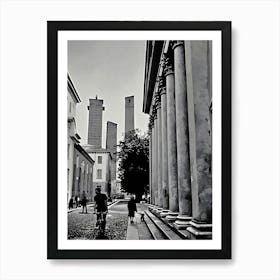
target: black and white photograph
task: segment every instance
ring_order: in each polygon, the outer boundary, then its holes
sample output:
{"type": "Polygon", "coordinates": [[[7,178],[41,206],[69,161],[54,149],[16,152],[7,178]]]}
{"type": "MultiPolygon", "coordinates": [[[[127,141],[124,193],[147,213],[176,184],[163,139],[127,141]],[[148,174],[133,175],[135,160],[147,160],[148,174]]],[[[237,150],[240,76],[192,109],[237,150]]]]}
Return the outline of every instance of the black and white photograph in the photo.
{"type": "MultiPolygon", "coordinates": [[[[222,89],[222,80],[230,71],[230,63],[223,70],[221,66],[226,58],[222,57],[221,30],[208,30],[199,32],[187,31],[181,32],[169,31],[163,36],[170,40],[163,40],[160,33],[142,32],[141,36],[146,39],[140,40],[138,31],[110,31],[111,34],[93,31],[60,33],[58,37],[58,228],[58,245],[59,249],[123,250],[150,250],[175,249],[194,250],[221,250],[223,230],[222,213],[223,204],[221,175],[222,169],[221,157],[223,140],[221,131],[222,119],[222,94],[225,99],[230,96],[230,92],[222,89]],[[67,110],[67,127],[65,118],[67,110]]],[[[224,207],[228,225],[230,222],[230,203],[224,207]]],[[[224,186],[224,196],[230,194],[230,184],[224,186]]],[[[216,26],[230,29],[230,22],[216,26]]],[[[227,235],[230,236],[230,230],[227,226],[227,235]]],[[[227,166],[231,166],[229,156],[227,166]]]]}
{"type": "Polygon", "coordinates": [[[68,239],[103,239],[152,240],[212,239],[212,149],[211,144],[212,130],[211,126],[212,102],[211,74],[212,70],[212,52],[211,41],[68,41],[68,155],[68,239]],[[187,82],[192,83],[187,91],[187,82]]]}
{"type": "Polygon", "coordinates": [[[0,5],[0,155],[0,279],[11,280],[29,279],[33,280],[60,279],[78,280],[100,279],[129,280],[134,279],[173,280],[279,280],[280,190],[280,94],[280,56],[280,1],[276,0],[214,0],[132,1],[106,0],[22,1],[1,0],[0,5]]]}

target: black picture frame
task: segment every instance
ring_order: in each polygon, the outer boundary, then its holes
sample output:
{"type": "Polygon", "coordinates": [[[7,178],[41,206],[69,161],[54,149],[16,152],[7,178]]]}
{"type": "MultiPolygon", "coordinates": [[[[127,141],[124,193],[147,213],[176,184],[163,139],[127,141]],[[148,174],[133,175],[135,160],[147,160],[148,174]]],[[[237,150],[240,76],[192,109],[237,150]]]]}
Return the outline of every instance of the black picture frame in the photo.
{"type": "Polygon", "coordinates": [[[48,94],[47,105],[48,121],[47,125],[48,157],[47,169],[48,174],[47,207],[47,258],[50,259],[231,259],[231,21],[201,21],[169,22],[143,21],[145,22],[127,21],[116,22],[110,21],[47,21],[47,90],[48,94]],[[58,245],[58,144],[58,53],[58,31],[65,31],[72,30],[78,31],[87,30],[142,30],[146,31],[153,30],[164,30],[168,31],[183,30],[220,30],[222,35],[222,137],[221,141],[222,145],[222,208],[222,230],[221,234],[222,240],[222,246],[221,250],[59,250],[58,245]]]}

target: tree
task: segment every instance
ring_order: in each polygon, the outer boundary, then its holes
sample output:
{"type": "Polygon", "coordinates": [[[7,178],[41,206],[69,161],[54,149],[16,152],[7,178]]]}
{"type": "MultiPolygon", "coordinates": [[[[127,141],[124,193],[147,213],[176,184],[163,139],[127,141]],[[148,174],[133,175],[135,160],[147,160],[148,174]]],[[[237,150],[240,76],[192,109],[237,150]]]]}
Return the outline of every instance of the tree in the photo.
{"type": "Polygon", "coordinates": [[[142,195],[148,191],[149,177],[149,139],[147,135],[141,135],[139,130],[133,130],[125,136],[124,141],[120,141],[119,148],[119,170],[119,176],[121,180],[122,188],[125,191],[130,194],[135,194],[137,201],[141,200],[142,195]]]}

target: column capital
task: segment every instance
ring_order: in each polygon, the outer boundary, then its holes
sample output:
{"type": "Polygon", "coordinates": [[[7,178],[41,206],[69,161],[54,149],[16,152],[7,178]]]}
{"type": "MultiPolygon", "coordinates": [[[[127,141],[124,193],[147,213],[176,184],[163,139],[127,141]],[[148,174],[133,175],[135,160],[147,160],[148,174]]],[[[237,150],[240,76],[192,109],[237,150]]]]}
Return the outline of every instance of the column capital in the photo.
{"type": "Polygon", "coordinates": [[[154,116],[150,116],[150,121],[149,119],[148,127],[149,131],[153,131],[152,130],[154,127],[154,118],[155,120],[154,116]]]}
{"type": "Polygon", "coordinates": [[[166,89],[165,80],[163,76],[160,76],[158,79],[159,84],[158,85],[158,89],[160,96],[164,94],[166,94],[166,89]]]}
{"type": "Polygon", "coordinates": [[[166,57],[165,56],[163,67],[163,73],[165,76],[165,77],[171,74],[174,74],[174,68],[170,58],[166,57]]]}
{"type": "Polygon", "coordinates": [[[153,123],[157,118],[157,106],[156,99],[153,105],[152,109],[153,123]]]}
{"type": "Polygon", "coordinates": [[[149,120],[149,125],[148,123],[149,129],[154,127],[154,115],[150,115],[149,120]]]}
{"type": "Polygon", "coordinates": [[[156,109],[162,108],[161,107],[161,96],[159,91],[158,90],[155,94],[155,103],[156,109]]]}
{"type": "Polygon", "coordinates": [[[181,45],[184,45],[184,41],[182,40],[173,40],[172,42],[171,40],[171,45],[173,50],[177,47],[181,45]]]}

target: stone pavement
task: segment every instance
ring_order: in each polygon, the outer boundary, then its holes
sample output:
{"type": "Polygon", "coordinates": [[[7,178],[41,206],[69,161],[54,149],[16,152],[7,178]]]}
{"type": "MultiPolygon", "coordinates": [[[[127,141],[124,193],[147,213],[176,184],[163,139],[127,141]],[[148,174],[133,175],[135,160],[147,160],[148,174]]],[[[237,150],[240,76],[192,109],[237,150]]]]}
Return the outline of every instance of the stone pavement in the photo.
{"type": "Polygon", "coordinates": [[[141,221],[141,217],[140,213],[143,212],[148,209],[148,206],[145,204],[137,204],[137,208],[138,212],[135,216],[134,223],[132,224],[128,221],[127,231],[126,240],[152,240],[153,238],[147,227],[145,222],[141,221]]]}
{"type": "Polygon", "coordinates": [[[128,220],[128,224],[127,231],[126,240],[139,240],[138,228],[137,223],[138,222],[131,224],[128,220]]]}
{"type": "MultiPolygon", "coordinates": [[[[87,214],[81,212],[82,208],[80,207],[68,213],[68,239],[75,239],[86,240],[100,239],[98,235],[98,231],[95,227],[96,223],[96,215],[93,214],[93,204],[89,204],[87,207],[87,214]]],[[[117,204],[112,204],[108,207],[109,209],[106,220],[106,226],[105,235],[103,239],[120,240],[126,240],[127,218],[127,212],[124,203],[121,203],[123,211],[116,211],[115,212],[116,208],[120,208],[120,206],[114,206],[119,203],[115,203],[117,204]]]]}
{"type": "MultiPolygon", "coordinates": [[[[118,200],[111,204],[108,208],[107,220],[105,234],[106,239],[121,240],[152,240],[153,238],[147,226],[146,222],[141,221],[141,217],[140,213],[145,211],[149,208],[147,204],[137,204],[137,208],[138,212],[135,216],[135,223],[130,225],[128,218],[127,200],[118,200]]],[[[86,240],[99,239],[97,235],[98,231],[95,229],[96,219],[96,215],[93,215],[93,204],[87,204],[87,214],[82,212],[82,207],[71,209],[68,213],[68,239],[77,239],[86,240]]],[[[144,220],[148,222],[148,219],[144,220]]]]}

